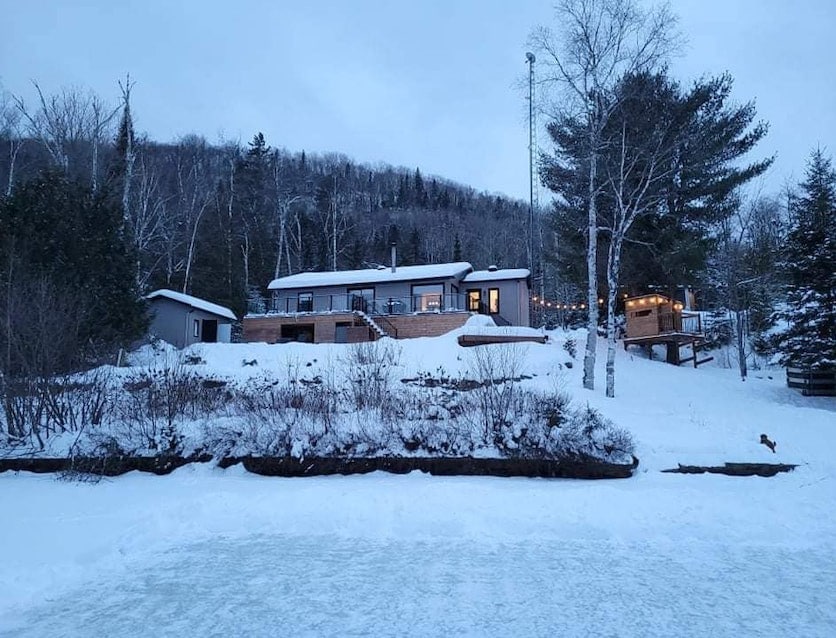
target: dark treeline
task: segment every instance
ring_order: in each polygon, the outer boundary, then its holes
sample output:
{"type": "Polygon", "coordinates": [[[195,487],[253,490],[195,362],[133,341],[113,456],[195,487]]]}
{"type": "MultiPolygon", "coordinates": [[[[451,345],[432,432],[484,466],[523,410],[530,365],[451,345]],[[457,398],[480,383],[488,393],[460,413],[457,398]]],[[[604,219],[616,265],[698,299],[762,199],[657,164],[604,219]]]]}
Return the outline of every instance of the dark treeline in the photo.
{"type": "Polygon", "coordinates": [[[504,196],[484,193],[440,177],[423,175],[421,170],[359,163],[341,154],[313,154],[284,150],[257,132],[248,144],[228,143],[211,144],[199,136],[186,136],[173,143],[162,143],[134,134],[130,109],[130,87],[125,87],[121,106],[109,111],[96,96],[76,89],[45,97],[35,108],[8,98],[0,108],[0,186],[6,197],[47,170],[54,170],[108,199],[123,210],[126,235],[135,250],[135,279],[140,292],[165,287],[212,299],[240,313],[260,309],[267,284],[275,277],[302,271],[360,268],[389,264],[390,242],[397,242],[400,265],[465,260],[477,266],[525,266],[527,204],[504,196]]]}

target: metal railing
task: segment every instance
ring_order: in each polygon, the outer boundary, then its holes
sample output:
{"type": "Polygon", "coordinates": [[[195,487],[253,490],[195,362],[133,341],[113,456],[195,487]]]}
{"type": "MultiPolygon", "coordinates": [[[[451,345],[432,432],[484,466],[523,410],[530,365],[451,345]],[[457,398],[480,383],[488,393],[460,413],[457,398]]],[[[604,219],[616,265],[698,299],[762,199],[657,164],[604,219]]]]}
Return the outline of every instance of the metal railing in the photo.
{"type": "Polygon", "coordinates": [[[433,313],[462,311],[467,309],[464,294],[425,294],[402,297],[392,297],[374,298],[353,294],[316,295],[308,296],[277,298],[271,303],[271,312],[288,314],[305,313],[346,312],[360,311],[372,316],[409,314],[427,312],[433,313]]]}

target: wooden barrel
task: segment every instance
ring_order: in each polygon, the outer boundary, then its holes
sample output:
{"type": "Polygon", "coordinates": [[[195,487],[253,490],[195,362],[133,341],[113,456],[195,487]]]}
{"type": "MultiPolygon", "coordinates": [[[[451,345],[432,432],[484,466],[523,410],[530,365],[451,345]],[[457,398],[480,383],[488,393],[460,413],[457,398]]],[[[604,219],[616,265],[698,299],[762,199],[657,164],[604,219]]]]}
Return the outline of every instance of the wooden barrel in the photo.
{"type": "Polygon", "coordinates": [[[802,395],[807,396],[836,396],[836,369],[829,368],[817,370],[787,367],[787,383],[788,387],[801,390],[802,395]]]}

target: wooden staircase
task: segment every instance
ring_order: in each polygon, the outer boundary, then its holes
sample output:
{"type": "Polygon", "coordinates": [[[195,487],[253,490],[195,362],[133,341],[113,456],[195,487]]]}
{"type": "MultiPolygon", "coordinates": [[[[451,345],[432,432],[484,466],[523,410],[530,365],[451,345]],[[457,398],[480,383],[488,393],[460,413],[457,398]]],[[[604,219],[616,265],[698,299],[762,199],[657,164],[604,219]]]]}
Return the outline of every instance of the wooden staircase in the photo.
{"type": "Polygon", "coordinates": [[[372,331],[376,335],[374,339],[390,336],[373,318],[364,312],[356,309],[354,312],[372,331]]]}

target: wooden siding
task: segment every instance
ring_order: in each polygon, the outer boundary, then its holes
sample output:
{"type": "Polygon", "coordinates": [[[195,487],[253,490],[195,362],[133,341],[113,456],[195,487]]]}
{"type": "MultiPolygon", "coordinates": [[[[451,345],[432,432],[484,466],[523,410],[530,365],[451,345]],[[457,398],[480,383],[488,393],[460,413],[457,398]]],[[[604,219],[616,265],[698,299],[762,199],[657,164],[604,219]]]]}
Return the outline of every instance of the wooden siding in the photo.
{"type": "Polygon", "coordinates": [[[389,315],[385,319],[396,328],[398,338],[435,337],[447,333],[464,325],[472,314],[465,312],[458,313],[423,314],[413,315],[389,315]]]}
{"type": "MultiPolygon", "coordinates": [[[[312,325],[314,329],[314,343],[334,343],[336,335],[336,324],[346,322],[353,324],[347,330],[347,341],[351,343],[367,341],[373,338],[369,328],[358,316],[351,313],[314,314],[284,315],[273,315],[245,317],[243,323],[244,341],[275,343],[281,339],[282,326],[293,326],[312,325]]],[[[466,312],[451,313],[406,315],[391,315],[386,317],[387,324],[391,324],[397,331],[397,338],[410,338],[439,336],[462,326],[471,315],[466,312]]],[[[389,326],[383,324],[384,330],[389,326]]]]}

